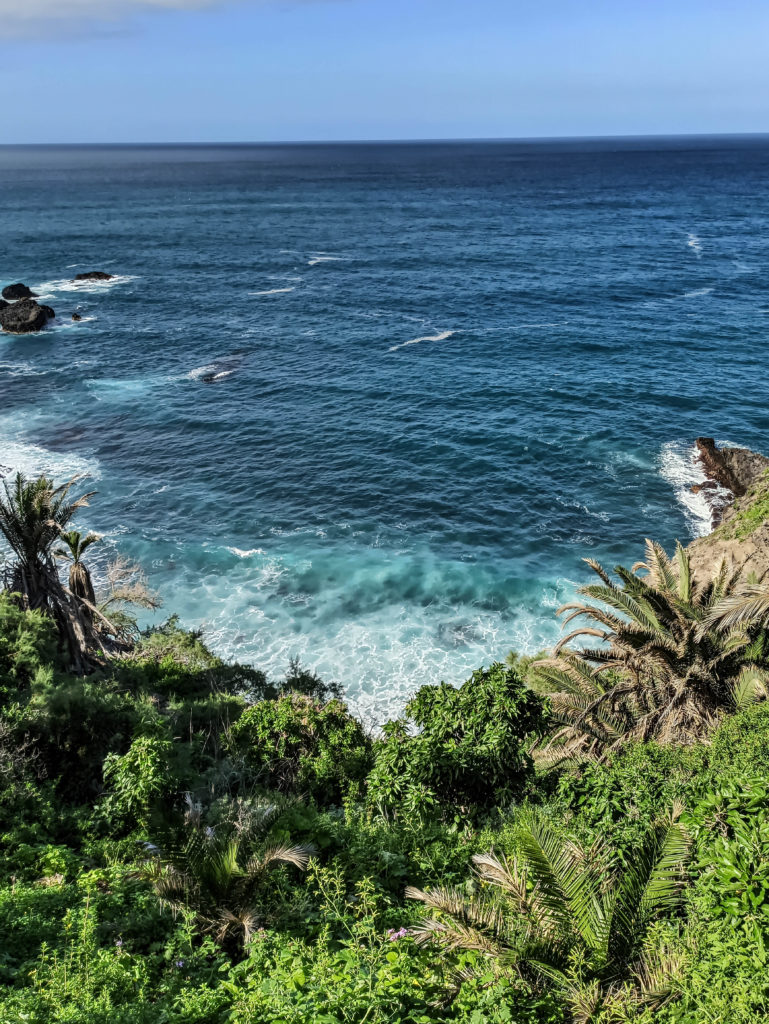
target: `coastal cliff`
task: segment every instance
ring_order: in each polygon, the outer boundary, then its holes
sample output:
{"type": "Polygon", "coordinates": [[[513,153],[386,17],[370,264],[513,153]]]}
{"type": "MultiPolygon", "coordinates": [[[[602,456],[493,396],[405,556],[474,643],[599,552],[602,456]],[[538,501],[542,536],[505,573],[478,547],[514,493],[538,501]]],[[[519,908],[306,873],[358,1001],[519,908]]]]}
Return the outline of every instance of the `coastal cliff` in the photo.
{"type": "Polygon", "coordinates": [[[769,458],[746,449],[730,447],[718,448],[712,438],[697,438],[698,460],[708,480],[696,487],[705,495],[711,508],[714,529],[708,536],[696,539],[688,547],[693,571],[700,576],[712,575],[725,557],[728,566],[761,577],[769,571],[769,458]]]}

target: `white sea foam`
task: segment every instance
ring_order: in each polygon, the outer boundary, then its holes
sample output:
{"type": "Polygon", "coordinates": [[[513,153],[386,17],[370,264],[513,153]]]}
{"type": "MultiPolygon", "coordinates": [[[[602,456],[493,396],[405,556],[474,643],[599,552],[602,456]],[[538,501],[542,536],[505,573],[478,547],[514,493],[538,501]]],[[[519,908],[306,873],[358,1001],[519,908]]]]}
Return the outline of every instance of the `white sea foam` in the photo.
{"type": "Polygon", "coordinates": [[[278,288],[266,290],[249,292],[248,294],[254,296],[263,296],[288,293],[294,291],[295,287],[288,287],[284,288],[278,288]]]}
{"type": "Polygon", "coordinates": [[[444,681],[458,686],[480,665],[503,659],[511,648],[530,654],[551,646],[560,633],[552,610],[573,596],[573,588],[556,583],[543,587],[540,602],[518,609],[513,616],[470,608],[421,608],[393,604],[352,617],[329,618],[320,614],[319,601],[326,607],[340,597],[340,593],[309,593],[300,588],[293,572],[278,558],[266,557],[250,560],[244,551],[235,567],[227,572],[226,587],[221,574],[207,574],[190,589],[182,617],[187,625],[203,628],[207,643],[222,657],[255,663],[275,679],[285,672],[289,659],[298,656],[303,664],[328,680],[337,680],[343,685],[348,706],[372,728],[401,713],[407,700],[422,684],[444,681]]]}
{"type": "Polygon", "coordinates": [[[699,537],[708,535],[712,529],[712,509],[708,498],[727,498],[729,494],[724,488],[710,489],[708,496],[703,490],[695,494],[690,490],[693,486],[703,484],[707,479],[699,460],[696,446],[687,441],[676,440],[665,443],[662,448],[659,459],[659,470],[661,475],[674,489],[676,499],[682,507],[692,536],[699,537]]]}
{"type": "Polygon", "coordinates": [[[84,382],[86,386],[98,402],[104,400],[109,401],[132,400],[138,395],[143,394],[157,388],[164,388],[171,384],[188,379],[189,374],[177,374],[175,375],[160,375],[135,378],[86,378],[84,382]]]}
{"type": "Polygon", "coordinates": [[[687,236],[687,246],[693,250],[698,255],[700,255],[702,251],[702,246],[700,238],[696,234],[689,232],[687,236]]]}
{"type": "Polygon", "coordinates": [[[87,316],[83,315],[79,321],[74,321],[70,318],[68,319],[57,317],[47,326],[57,329],[66,329],[77,328],[87,323],[96,321],[98,318],[95,316],[87,316]]]}
{"type": "Polygon", "coordinates": [[[435,335],[428,335],[422,336],[399,343],[389,347],[388,351],[393,352],[405,347],[418,344],[424,342],[439,342],[447,339],[456,333],[454,330],[447,330],[435,335]]]}
{"type": "Polygon", "coordinates": [[[47,370],[35,369],[31,364],[26,362],[18,363],[0,362],[0,375],[15,377],[20,377],[41,376],[48,372],[47,370]]]}
{"type": "Polygon", "coordinates": [[[312,267],[325,262],[329,262],[344,261],[344,257],[328,255],[313,255],[308,261],[307,266],[312,267]]]}
{"type": "Polygon", "coordinates": [[[683,298],[690,298],[701,297],[709,294],[713,292],[713,287],[705,287],[702,288],[686,292],[683,294],[683,298]]]}
{"type": "Polygon", "coordinates": [[[232,546],[227,546],[226,550],[242,559],[248,558],[257,555],[266,555],[265,549],[260,548],[256,548],[245,550],[232,546]]]}
{"type": "Polygon", "coordinates": [[[4,423],[0,420],[0,463],[5,474],[20,472],[31,478],[45,473],[57,482],[76,476],[87,476],[98,480],[101,474],[98,460],[92,457],[78,455],[71,452],[55,452],[17,437],[10,438],[5,434],[4,423]]]}
{"type": "Polygon", "coordinates": [[[54,299],[61,293],[87,293],[98,294],[107,291],[116,286],[128,283],[137,280],[137,276],[131,275],[116,275],[108,280],[96,280],[76,281],[72,279],[56,279],[43,282],[32,288],[38,293],[40,299],[49,300],[54,299]]]}
{"type": "Polygon", "coordinates": [[[157,378],[146,377],[144,378],[87,378],[84,382],[89,391],[97,401],[105,400],[110,401],[123,399],[132,400],[139,395],[143,394],[159,383],[157,378]]]}
{"type": "Polygon", "coordinates": [[[214,381],[225,378],[235,372],[234,368],[224,369],[219,368],[220,364],[209,364],[193,369],[183,376],[187,379],[192,379],[196,380],[211,374],[209,380],[214,381]]]}

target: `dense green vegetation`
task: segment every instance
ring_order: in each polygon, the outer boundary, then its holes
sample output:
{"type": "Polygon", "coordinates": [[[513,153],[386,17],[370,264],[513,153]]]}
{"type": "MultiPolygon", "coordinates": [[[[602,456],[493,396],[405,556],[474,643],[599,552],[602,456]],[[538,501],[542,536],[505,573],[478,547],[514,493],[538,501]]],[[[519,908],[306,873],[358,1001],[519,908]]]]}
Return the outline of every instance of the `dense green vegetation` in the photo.
{"type": "Polygon", "coordinates": [[[83,562],[94,540],[72,531],[73,503],[49,482],[19,480],[0,498],[0,530],[8,543],[6,590],[0,594],[0,1022],[91,1024],[438,1024],[503,1024],[757,1022],[769,1018],[769,704],[765,700],[767,593],[754,581],[692,579],[683,550],[671,560],[651,545],[644,565],[602,577],[573,611],[588,618],[598,646],[480,668],[463,686],[425,685],[381,735],[371,735],[349,712],[339,690],[293,661],[279,681],[252,667],[224,664],[174,620],[140,633],[131,618],[131,601],[155,602],[134,567],[118,566],[101,589],[83,562]]]}

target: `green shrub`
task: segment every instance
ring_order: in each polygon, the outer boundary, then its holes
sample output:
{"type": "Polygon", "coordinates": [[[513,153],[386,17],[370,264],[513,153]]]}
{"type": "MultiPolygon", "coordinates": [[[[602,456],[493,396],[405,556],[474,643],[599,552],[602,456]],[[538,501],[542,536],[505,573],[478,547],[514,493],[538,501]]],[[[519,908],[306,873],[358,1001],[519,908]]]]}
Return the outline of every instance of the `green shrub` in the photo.
{"type": "Polygon", "coordinates": [[[458,689],[446,684],[422,687],[405,708],[405,718],[385,725],[384,740],[377,745],[375,766],[369,781],[369,796],[373,804],[383,809],[419,814],[434,808],[487,808],[517,799],[533,773],[533,764],[527,750],[527,741],[545,727],[545,703],[526,686],[516,670],[497,662],[489,668],[478,670],[458,689]]]}
{"type": "Polygon", "coordinates": [[[574,827],[584,840],[597,834],[616,847],[620,856],[632,855],[639,840],[664,808],[670,807],[677,800],[689,805],[695,799],[702,775],[707,772],[706,748],[702,746],[679,748],[650,742],[630,744],[619,751],[609,761],[584,763],[578,770],[567,770],[562,774],[552,812],[575,818],[574,827]]]}
{"type": "Polygon", "coordinates": [[[177,785],[172,766],[173,743],[166,735],[138,735],[124,755],[109,753],[103,762],[103,778],[109,789],[108,809],[129,820],[133,819],[142,824],[146,823],[150,812],[161,797],[171,795],[175,790],[177,785]]]}
{"type": "Polygon", "coordinates": [[[38,611],[24,611],[15,604],[7,593],[0,591],[0,703],[17,696],[28,687],[41,667],[53,665],[56,659],[56,631],[52,620],[38,611]]]}
{"type": "Polygon", "coordinates": [[[101,789],[102,762],[110,752],[123,753],[130,745],[134,732],[144,716],[157,717],[157,712],[145,704],[141,709],[129,694],[116,692],[108,683],[89,678],[60,678],[49,677],[35,684],[29,705],[16,719],[16,730],[33,738],[48,778],[59,779],[59,791],[67,801],[75,803],[92,799],[101,789]]]}
{"type": "Polygon", "coordinates": [[[322,805],[337,804],[351,793],[359,792],[370,766],[370,741],[359,722],[348,713],[346,705],[336,699],[323,704],[305,696],[290,694],[274,700],[261,701],[249,707],[232,727],[230,737],[232,752],[240,757],[254,781],[261,786],[292,794],[307,794],[322,805]]]}
{"type": "Polygon", "coordinates": [[[284,695],[294,693],[309,697],[319,703],[325,703],[332,699],[342,699],[343,695],[342,687],[337,682],[325,683],[317,673],[302,666],[298,657],[290,659],[287,671],[283,679],[275,685],[279,694],[284,695]]]}
{"type": "Polygon", "coordinates": [[[726,776],[759,776],[766,773],[769,768],[769,702],[760,702],[737,714],[726,717],[714,734],[708,753],[711,774],[714,780],[721,780],[726,776]]]}
{"type": "Polygon", "coordinates": [[[116,669],[116,675],[122,685],[137,691],[150,691],[162,697],[203,698],[217,692],[248,694],[253,699],[276,696],[277,688],[269,683],[264,672],[249,666],[225,663],[208,650],[199,631],[182,629],[177,616],[173,616],[166,622],[143,632],[131,654],[116,669]]]}

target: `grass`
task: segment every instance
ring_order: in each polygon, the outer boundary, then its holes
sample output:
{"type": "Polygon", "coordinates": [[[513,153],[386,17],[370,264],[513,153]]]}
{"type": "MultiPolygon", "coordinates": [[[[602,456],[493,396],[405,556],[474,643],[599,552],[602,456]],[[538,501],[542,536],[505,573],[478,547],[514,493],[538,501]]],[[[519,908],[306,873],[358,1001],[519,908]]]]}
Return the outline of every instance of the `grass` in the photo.
{"type": "Polygon", "coordinates": [[[738,539],[743,539],[749,536],[762,525],[769,520],[769,470],[766,470],[744,497],[735,503],[735,516],[729,523],[731,535],[738,539]]]}

